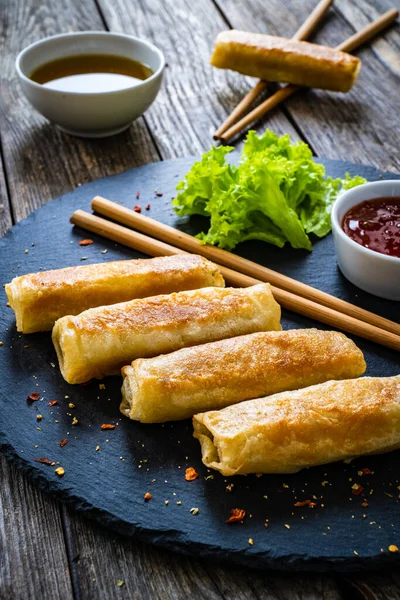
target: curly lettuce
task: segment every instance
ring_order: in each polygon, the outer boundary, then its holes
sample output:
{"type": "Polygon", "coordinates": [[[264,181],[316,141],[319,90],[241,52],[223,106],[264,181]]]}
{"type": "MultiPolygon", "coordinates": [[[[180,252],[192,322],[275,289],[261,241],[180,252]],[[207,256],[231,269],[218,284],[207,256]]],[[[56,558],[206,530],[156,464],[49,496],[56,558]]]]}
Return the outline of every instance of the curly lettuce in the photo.
{"type": "Polygon", "coordinates": [[[326,177],[324,166],[314,162],[309,146],[303,142],[291,143],[289,135],[279,136],[269,130],[259,137],[254,131],[250,131],[244,145],[238,167],[226,162],[226,157],[234,147],[214,147],[202,157],[201,161],[195,163],[187,175],[177,186],[178,194],[173,201],[174,210],[179,215],[201,215],[210,217],[209,230],[198,235],[200,241],[231,250],[240,242],[253,239],[262,240],[282,248],[287,241],[293,248],[312,249],[309,233],[323,238],[331,229],[330,214],[333,203],[342,190],[364,183],[365,179],[357,176],[352,178],[346,173],[345,179],[326,177]]]}

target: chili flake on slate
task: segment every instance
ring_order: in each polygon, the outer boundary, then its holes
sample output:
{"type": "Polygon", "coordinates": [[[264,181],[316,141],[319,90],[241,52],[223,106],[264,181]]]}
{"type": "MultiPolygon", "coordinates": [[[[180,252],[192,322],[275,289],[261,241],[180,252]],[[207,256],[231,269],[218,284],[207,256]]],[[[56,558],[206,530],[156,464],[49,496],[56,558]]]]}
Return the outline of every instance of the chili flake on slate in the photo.
{"type": "Polygon", "coordinates": [[[72,425],[77,425],[79,421],[78,420],[74,415],[72,422],[72,425]]]}
{"type": "Polygon", "coordinates": [[[84,239],[79,242],[79,246],[86,246],[90,245],[94,243],[92,239],[84,239]]]}
{"type": "Polygon", "coordinates": [[[102,424],[101,427],[102,430],[110,430],[115,429],[115,425],[109,424],[102,424]]]}
{"type": "Polygon", "coordinates": [[[372,475],[375,473],[368,468],[364,468],[357,472],[359,476],[366,475],[372,475]]]}
{"type": "Polygon", "coordinates": [[[357,483],[354,483],[352,486],[352,494],[357,496],[361,494],[364,490],[364,487],[357,483]]]}
{"type": "Polygon", "coordinates": [[[244,519],[246,515],[246,511],[243,509],[235,508],[231,510],[231,514],[229,518],[226,521],[227,524],[238,522],[243,523],[243,519],[244,519]]]}
{"type": "Polygon", "coordinates": [[[146,211],[150,210],[151,206],[150,204],[147,204],[145,208],[145,210],[148,210],[146,211]]]}
{"type": "Polygon", "coordinates": [[[59,467],[55,469],[55,473],[60,477],[62,477],[65,473],[65,471],[63,467],[59,467]]]}
{"type": "Polygon", "coordinates": [[[152,497],[152,494],[148,492],[147,491],[144,495],[144,499],[145,501],[149,501],[152,497]]]}
{"type": "Polygon", "coordinates": [[[34,401],[36,401],[40,399],[40,393],[35,391],[28,395],[27,399],[33,402],[34,401]]]}
{"type": "Polygon", "coordinates": [[[38,421],[41,421],[43,418],[44,417],[40,414],[39,413],[36,417],[38,421]]]}
{"type": "Polygon", "coordinates": [[[54,406],[58,404],[58,400],[53,400],[48,402],[48,406],[52,407],[53,406],[54,406]]]}
{"type": "Polygon", "coordinates": [[[134,211],[138,213],[141,213],[141,206],[137,205],[134,206],[134,211]]]}
{"type": "Polygon", "coordinates": [[[41,458],[34,458],[34,461],[39,463],[48,465],[52,465],[55,463],[49,459],[45,457],[41,458]]]}
{"type": "Polygon", "coordinates": [[[185,473],[185,477],[186,481],[192,481],[198,478],[199,476],[198,474],[193,467],[190,467],[186,469],[185,473]]]}
{"type": "Polygon", "coordinates": [[[136,199],[139,199],[140,197],[140,191],[137,191],[136,194],[136,199]]]}
{"type": "Polygon", "coordinates": [[[65,439],[61,440],[59,445],[61,446],[59,447],[63,447],[68,443],[68,439],[65,439]]]}
{"type": "Polygon", "coordinates": [[[318,505],[316,503],[311,501],[308,498],[307,500],[295,502],[294,507],[301,507],[308,506],[309,508],[313,508],[318,505]]]}

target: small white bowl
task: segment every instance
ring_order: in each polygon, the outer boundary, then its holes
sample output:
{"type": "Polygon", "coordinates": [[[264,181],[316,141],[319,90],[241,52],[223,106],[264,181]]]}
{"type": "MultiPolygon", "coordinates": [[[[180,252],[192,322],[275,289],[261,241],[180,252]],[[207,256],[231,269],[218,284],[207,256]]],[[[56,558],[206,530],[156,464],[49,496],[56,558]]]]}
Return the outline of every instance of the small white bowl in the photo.
{"type": "Polygon", "coordinates": [[[63,34],[52,36],[31,44],[20,53],[16,60],[16,69],[24,93],[36,110],[67,133],[84,137],[106,137],[123,131],[152,104],[160,88],[165,62],[163,53],[151,43],[133,36],[117,33],[87,31],[63,34]],[[59,58],[83,54],[106,54],[119,55],[139,61],[149,67],[154,73],[149,78],[128,88],[116,91],[92,93],[64,92],[48,88],[31,80],[30,75],[39,66],[59,58]]]}
{"type": "Polygon", "coordinates": [[[364,184],[351,189],[341,194],[333,205],[332,214],[332,229],[338,265],[344,276],[354,284],[363,290],[380,297],[391,300],[400,300],[400,258],[382,254],[364,247],[348,237],[342,228],[343,219],[348,210],[354,206],[364,201],[376,198],[391,197],[400,197],[400,180],[384,180],[364,184]]]}

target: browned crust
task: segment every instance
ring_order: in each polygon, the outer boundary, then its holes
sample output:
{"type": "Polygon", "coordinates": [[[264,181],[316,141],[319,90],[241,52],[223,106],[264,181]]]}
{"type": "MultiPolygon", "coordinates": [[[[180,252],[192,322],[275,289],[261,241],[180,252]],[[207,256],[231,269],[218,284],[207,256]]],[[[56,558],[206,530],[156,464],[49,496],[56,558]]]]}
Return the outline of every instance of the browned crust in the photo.
{"type": "Polygon", "coordinates": [[[333,379],[344,379],[357,377],[364,373],[366,367],[363,355],[354,342],[341,333],[314,329],[262,332],[232,338],[179,350],[170,354],[149,359],[138,359],[122,370],[123,377],[132,381],[132,385],[126,384],[125,399],[132,407],[130,414],[124,401],[123,412],[132,418],[145,422],[158,422],[188,418],[196,412],[218,409],[249,399],[301,388],[333,379]]]}
{"type": "Polygon", "coordinates": [[[219,411],[212,411],[194,416],[194,435],[201,442],[203,449],[203,461],[207,466],[217,469],[225,475],[257,473],[292,473],[306,467],[353,458],[360,455],[388,451],[400,446],[400,376],[382,378],[367,377],[354,380],[332,381],[292,392],[285,392],[264,398],[243,402],[219,411]]]}
{"type": "Polygon", "coordinates": [[[132,299],[203,287],[224,285],[224,281],[216,266],[205,258],[197,255],[187,255],[118,261],[106,263],[78,266],[30,274],[15,278],[5,287],[10,303],[16,314],[18,330],[27,333],[52,329],[55,321],[65,315],[74,315],[93,307],[124,302],[132,299]]]}
{"type": "Polygon", "coordinates": [[[218,34],[211,60],[212,65],[219,68],[235,70],[241,73],[269,81],[276,81],[311,87],[343,92],[349,91],[356,79],[362,62],[354,56],[335,49],[307,42],[255,33],[251,33],[237,30],[230,30],[218,34]]]}

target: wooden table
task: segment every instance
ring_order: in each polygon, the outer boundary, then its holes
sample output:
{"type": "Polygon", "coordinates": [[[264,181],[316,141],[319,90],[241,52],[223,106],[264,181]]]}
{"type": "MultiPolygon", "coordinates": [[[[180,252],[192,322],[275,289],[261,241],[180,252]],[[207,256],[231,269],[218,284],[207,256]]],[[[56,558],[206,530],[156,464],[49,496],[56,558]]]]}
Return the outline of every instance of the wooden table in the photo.
{"type": "MultiPolygon", "coordinates": [[[[2,0],[1,56],[6,58],[1,69],[2,97],[0,185],[0,234],[42,204],[86,182],[153,161],[201,153],[210,147],[213,132],[253,83],[248,79],[211,68],[207,63],[214,38],[219,31],[231,27],[254,30],[290,37],[314,6],[317,0],[196,0],[30,0],[2,0]],[[163,88],[151,109],[126,132],[110,139],[85,140],[65,135],[35,113],[22,96],[14,69],[14,57],[24,46],[43,37],[61,32],[93,29],[125,32],[148,38],[164,50],[168,63],[163,88]]],[[[17,600],[120,599],[202,599],[206,600],[295,599],[400,598],[400,578],[397,572],[350,576],[308,574],[297,576],[272,573],[258,573],[179,556],[116,535],[87,520],[37,489],[0,455],[0,598],[17,600]]],[[[298,94],[257,126],[259,133],[268,126],[280,134],[289,132],[294,140],[307,140],[316,155],[372,164],[382,169],[400,172],[400,33],[398,25],[358,53],[364,64],[354,90],[345,96],[313,91],[298,94]]],[[[333,46],[395,4],[400,9],[399,0],[337,0],[313,40],[333,46]]]]}

